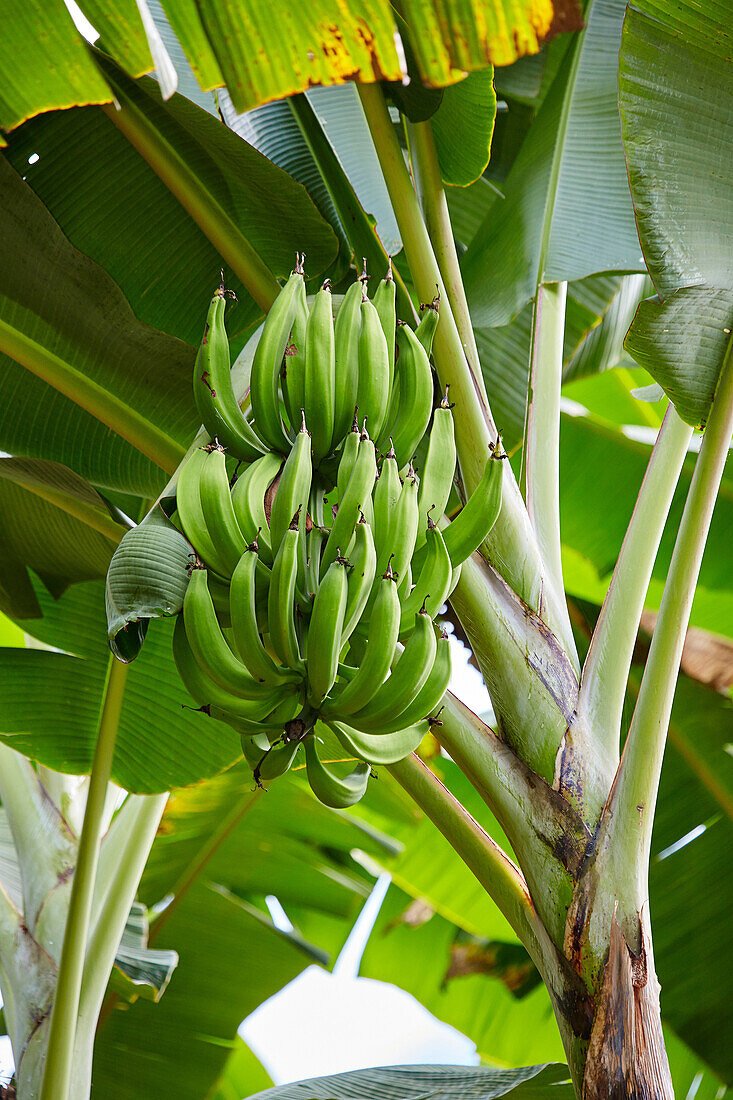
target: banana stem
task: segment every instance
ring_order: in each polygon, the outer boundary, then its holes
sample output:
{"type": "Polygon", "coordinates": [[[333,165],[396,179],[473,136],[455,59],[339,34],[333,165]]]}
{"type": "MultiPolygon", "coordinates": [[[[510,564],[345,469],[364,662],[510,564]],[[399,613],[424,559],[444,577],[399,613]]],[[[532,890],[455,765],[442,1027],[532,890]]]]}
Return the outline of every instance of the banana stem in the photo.
{"type": "Polygon", "coordinates": [[[378,83],[367,84],[359,83],[357,87],[399,227],[416,290],[423,301],[431,301],[438,287],[442,304],[434,346],[434,354],[442,384],[451,384],[451,397],[459,410],[456,420],[456,432],[462,471],[468,493],[480,482],[488,452],[488,443],[496,439],[496,430],[491,415],[483,379],[468,363],[450,306],[450,301],[400,146],[392,124],[382,90],[378,83]]]}
{"type": "Polygon", "coordinates": [[[96,871],[101,840],[107,788],[109,782],[127,674],[127,666],[110,656],[98,727],[98,733],[90,782],[59,967],[57,988],[51,1017],[48,1048],[40,1100],[69,1100],[78,1011],[96,871]]]}
{"type": "MultiPolygon", "coordinates": [[[[447,291],[382,91],[379,85],[359,83],[357,87],[397,220],[414,284],[421,298],[430,302],[437,286],[442,304],[434,346],[434,356],[441,383],[451,385],[451,397],[456,403],[456,443],[465,490],[469,494],[481,480],[491,443],[497,436],[480,370],[474,369],[468,361],[451,307],[451,299],[447,291]]],[[[502,511],[485,545],[492,562],[518,595],[537,611],[544,596],[543,616],[577,666],[577,657],[563,599],[558,600],[553,587],[547,593],[543,578],[544,568],[525,506],[513,475],[508,468],[504,476],[502,511]]]]}
{"type": "Polygon", "coordinates": [[[155,427],[146,417],[53,353],[4,321],[0,320],[0,350],[14,359],[26,369],[95,417],[168,473],[175,470],[183,455],[183,448],[174,440],[155,427]]]}
{"type": "Polygon", "coordinates": [[[555,1005],[557,1018],[569,1063],[576,1068],[582,1064],[583,1048],[568,1020],[567,1006],[572,1003],[579,1012],[588,1012],[587,994],[578,977],[569,967],[555,946],[535,908],[521,872],[431,771],[416,755],[412,755],[389,767],[389,771],[446,838],[509,922],[537,967],[555,1005]]]}
{"type": "Polygon", "coordinates": [[[113,876],[97,913],[86,953],[79,1006],[74,1058],[76,1082],[79,1096],[87,1095],[85,1089],[90,1079],[94,1037],[101,1005],[118,946],[163,812],[169,796],[166,792],[158,795],[146,796],[131,795],[123,808],[130,807],[124,825],[124,839],[122,845],[117,844],[117,857],[113,876]]]}
{"type": "Polygon", "coordinates": [[[609,786],[618,765],[621,722],[628,676],[643,606],[661,538],[692,434],[692,428],[683,422],[670,404],[656,440],[584,664],[577,710],[577,723],[581,737],[592,736],[595,751],[605,756],[609,786]]]}
{"type": "Polygon", "coordinates": [[[155,128],[146,115],[129,101],[120,87],[115,85],[116,104],[103,104],[102,108],[117,128],[121,131],[187,211],[264,312],[268,311],[279,293],[280,286],[270,270],[235,223],[180,156],[155,128]]]}
{"type": "MultiPolygon", "coordinates": [[[[648,870],[654,812],[665,744],[686,630],[707,536],[733,432],[733,338],[728,348],[689,490],[665,586],[664,593],[629,733],[601,828],[595,877],[598,882],[594,910],[610,927],[609,909],[618,901],[617,919],[632,950],[639,950],[639,915],[648,897],[648,870]]],[[[591,928],[591,945],[596,941],[591,928]]]]}
{"type": "Polygon", "coordinates": [[[482,377],[479,356],[461,274],[439,162],[430,120],[408,125],[408,133],[414,154],[420,198],[426,227],[447,291],[449,302],[467,361],[474,376],[482,377]]]}
{"type": "Polygon", "coordinates": [[[536,940],[538,927],[542,925],[534,910],[525,881],[520,870],[425,764],[413,753],[404,760],[389,766],[388,770],[442,833],[496,904],[523,942],[536,940]]]}
{"type": "MultiPolygon", "coordinates": [[[[525,446],[526,470],[526,501],[529,514],[546,568],[546,576],[558,596],[564,592],[562,572],[559,503],[560,398],[562,385],[563,357],[567,282],[552,284],[539,284],[535,298],[531,342],[531,374],[525,446]]],[[[570,632],[569,617],[566,626],[570,632]]]]}

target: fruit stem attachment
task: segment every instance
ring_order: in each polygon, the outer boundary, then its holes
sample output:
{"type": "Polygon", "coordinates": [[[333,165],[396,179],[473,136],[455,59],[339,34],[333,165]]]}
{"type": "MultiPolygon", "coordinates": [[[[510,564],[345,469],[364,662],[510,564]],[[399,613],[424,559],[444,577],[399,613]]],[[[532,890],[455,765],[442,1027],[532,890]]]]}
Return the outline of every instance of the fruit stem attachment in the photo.
{"type": "Polygon", "coordinates": [[[104,817],[104,811],[125,687],[128,666],[110,655],[100,713],[97,738],[86,806],[71,894],[49,1031],[49,1040],[40,1100],[69,1100],[78,1014],[93,895],[104,817]]]}

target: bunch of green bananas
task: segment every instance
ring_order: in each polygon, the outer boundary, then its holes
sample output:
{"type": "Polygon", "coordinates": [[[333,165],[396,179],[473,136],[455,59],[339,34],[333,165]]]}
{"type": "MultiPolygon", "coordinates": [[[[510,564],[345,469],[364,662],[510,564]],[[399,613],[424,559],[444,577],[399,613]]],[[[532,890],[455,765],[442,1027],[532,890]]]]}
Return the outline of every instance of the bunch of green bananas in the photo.
{"type": "Polygon", "coordinates": [[[501,507],[502,462],[496,450],[489,455],[481,483],[452,523],[444,516],[456,465],[453,419],[447,393],[435,410],[429,351],[437,321],[437,302],[428,308],[417,331],[395,321],[393,283],[389,271],[370,302],[364,275],[346,293],[334,324],[328,283],[319,292],[308,314],[302,271],[299,263],[267,318],[252,366],[251,396],[254,424],[247,421],[232,392],[223,317],[224,291],[215,294],[197,364],[198,402],[215,442],[190,454],[179,475],[176,498],[177,521],[196,553],[174,637],[174,656],[183,682],[202,710],[236,728],[258,784],[288,771],[302,746],[308,780],[316,796],[329,806],[350,806],[364,794],[372,765],[393,763],[415,750],[432,723],[451,676],[448,640],[433,620],[457,583],[462,562],[483,542],[501,507]],[[410,460],[433,418],[420,473],[410,460]],[[329,759],[346,757],[358,764],[347,776],[329,766],[329,759]],[[229,454],[247,463],[233,478],[226,464],[229,454]]]}

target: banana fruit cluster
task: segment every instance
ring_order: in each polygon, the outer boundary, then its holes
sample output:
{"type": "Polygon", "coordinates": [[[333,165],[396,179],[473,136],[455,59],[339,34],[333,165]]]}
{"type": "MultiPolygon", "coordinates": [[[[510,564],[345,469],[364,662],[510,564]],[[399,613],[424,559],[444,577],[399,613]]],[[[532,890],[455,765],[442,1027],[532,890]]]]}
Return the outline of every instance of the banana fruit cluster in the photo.
{"type": "Polygon", "coordinates": [[[251,368],[251,416],[241,410],[232,388],[222,288],[213,297],[193,379],[197,405],[214,443],[192,452],[180,472],[176,492],[177,521],[196,553],[174,637],[174,657],[183,682],[201,709],[240,732],[244,754],[259,784],[287,772],[303,749],[307,778],[316,796],[328,806],[347,807],[364,795],[372,765],[393,763],[414,751],[434,720],[450,678],[449,643],[433,620],[459,580],[461,563],[484,541],[501,507],[502,461],[497,447],[489,456],[481,483],[452,522],[444,516],[457,462],[449,395],[433,410],[433,376],[429,355],[438,318],[438,302],[427,308],[417,330],[396,321],[394,283],[389,270],[371,300],[366,293],[366,272],[347,290],[334,322],[329,283],[322,285],[309,311],[300,261],[267,317],[251,368]],[[417,471],[412,459],[432,420],[424,460],[417,471]],[[347,776],[332,768],[333,758],[358,762],[347,776]]]}

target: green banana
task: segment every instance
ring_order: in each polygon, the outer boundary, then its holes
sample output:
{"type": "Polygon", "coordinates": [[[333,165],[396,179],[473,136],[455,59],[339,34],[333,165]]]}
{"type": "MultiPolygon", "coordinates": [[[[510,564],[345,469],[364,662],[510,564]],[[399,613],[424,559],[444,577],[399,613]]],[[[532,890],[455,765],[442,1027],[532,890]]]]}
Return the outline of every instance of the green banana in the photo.
{"type": "Polygon", "coordinates": [[[247,542],[238,524],[232,502],[224,450],[213,444],[206,448],[208,453],[202,468],[199,486],[202,514],[211,540],[221,557],[227,569],[226,577],[230,576],[246,547],[247,542]]]}
{"type": "Polygon", "coordinates": [[[258,786],[262,786],[262,782],[277,778],[286,773],[290,768],[300,747],[300,741],[285,740],[283,743],[270,746],[253,769],[254,779],[258,786]]]}
{"type": "Polygon", "coordinates": [[[425,434],[431,415],[433,403],[433,389],[432,372],[427,352],[407,323],[397,322],[397,355],[396,377],[398,384],[397,404],[390,412],[386,435],[391,436],[399,469],[410,461],[419,442],[425,434]]]}
{"type": "Polygon", "coordinates": [[[434,410],[426,459],[423,467],[418,499],[418,507],[420,520],[416,548],[420,547],[426,539],[426,518],[433,510],[435,522],[443,515],[452,487],[456,461],[456,450],[453,417],[448,399],[448,386],[439,407],[434,410]]]}
{"type": "Polygon", "coordinates": [[[394,377],[395,345],[396,335],[396,289],[395,282],[392,272],[392,258],[388,256],[388,269],[384,278],[380,281],[373,298],[373,303],[379,317],[387,344],[389,371],[389,393],[391,394],[394,377]]]}
{"type": "Polygon", "coordinates": [[[321,576],[341,550],[346,550],[350,543],[360,515],[365,509],[366,501],[370,500],[376,474],[375,451],[373,441],[362,433],[357,458],[345,491],[339,502],[338,509],[323,554],[321,565],[321,576]]]}
{"type": "Polygon", "coordinates": [[[349,558],[352,567],[348,579],[347,601],[342,632],[342,644],[347,641],[358,624],[370,595],[376,571],[376,552],[371,527],[362,517],[356,525],[353,545],[349,558]]]}
{"type": "Polygon", "coordinates": [[[393,573],[389,567],[380,580],[377,597],[371,614],[367,644],[356,675],[322,709],[323,715],[337,719],[361,710],[374,697],[389,673],[398,638],[400,622],[400,604],[393,573]]]}
{"type": "Polygon", "coordinates": [[[298,527],[298,513],[284,535],[274,561],[268,596],[268,622],[270,641],[277,656],[284,665],[301,673],[305,673],[305,666],[301,655],[296,624],[296,583],[300,553],[300,533],[298,527]]]}
{"type": "Polygon", "coordinates": [[[391,530],[395,517],[395,511],[402,489],[395,453],[390,440],[390,447],[382,462],[380,474],[375,486],[373,496],[374,523],[373,525],[375,545],[382,570],[386,567],[386,561],[392,551],[391,530]]]}
{"type": "Polygon", "coordinates": [[[207,575],[204,569],[194,568],[184,597],[183,608],[183,618],[190,647],[197,662],[205,673],[224,690],[242,698],[256,700],[270,697],[273,690],[272,685],[264,684],[253,678],[246,666],[232,652],[217,620],[207,583],[207,575]]]}
{"type": "Polygon", "coordinates": [[[359,375],[357,395],[357,404],[360,415],[366,419],[372,438],[377,439],[384,428],[387,417],[391,387],[391,375],[387,343],[377,310],[366,294],[365,285],[361,306],[361,327],[359,337],[359,375]]]}
{"type": "Polygon", "coordinates": [[[246,735],[242,734],[240,739],[242,747],[243,755],[252,770],[253,770],[261,760],[264,754],[269,751],[269,739],[267,734],[246,735]]]}
{"type": "Polygon", "coordinates": [[[333,447],[337,447],[349,430],[357,401],[359,374],[359,342],[361,319],[362,282],[358,278],[347,290],[336,316],[334,331],[335,359],[335,401],[333,447]]]}
{"type": "Polygon", "coordinates": [[[347,603],[348,584],[345,558],[337,557],[330,565],[321,582],[315,596],[308,634],[308,663],[309,703],[317,707],[330,691],[336,679],[339,656],[342,646],[342,632],[347,603]]]}
{"type": "Polygon", "coordinates": [[[458,566],[475,552],[487,537],[498,517],[501,509],[503,461],[506,457],[501,450],[501,441],[499,440],[489,456],[481,480],[459,514],[442,530],[445,544],[454,566],[458,566]]]}
{"type": "Polygon", "coordinates": [[[451,673],[450,641],[447,634],[442,630],[437,642],[435,658],[430,672],[423,686],[407,707],[393,717],[381,731],[387,733],[400,728],[407,728],[414,724],[427,718],[428,722],[436,721],[429,718],[437,709],[448,687],[451,673]]]}
{"type": "Polygon", "coordinates": [[[277,553],[283,538],[291,523],[296,512],[299,511],[299,527],[302,538],[302,550],[305,555],[306,520],[312,479],[311,448],[311,438],[303,417],[300,429],[283,467],[272,502],[270,518],[270,534],[273,556],[277,553]]]}
{"type": "Polygon", "coordinates": [[[314,525],[307,534],[307,567],[306,578],[308,593],[314,597],[319,587],[321,552],[328,533],[326,528],[314,525]]]}
{"type": "Polygon", "coordinates": [[[400,631],[401,636],[410,631],[415,624],[415,617],[423,607],[431,618],[435,616],[453,588],[453,566],[442,535],[438,527],[429,519],[426,554],[415,586],[402,603],[400,631]]]}
{"type": "Polygon", "coordinates": [[[300,708],[300,701],[297,695],[293,695],[284,700],[260,719],[255,720],[235,715],[225,709],[211,705],[207,709],[210,716],[229,725],[233,729],[242,736],[281,735],[286,723],[290,721],[297,713],[300,708]]]}
{"type": "Polygon", "coordinates": [[[230,493],[235,516],[244,537],[250,543],[257,539],[261,559],[268,565],[272,564],[273,556],[269,524],[265,504],[266,493],[279,473],[282,463],[282,455],[269,452],[246,467],[236,480],[230,493]]]}
{"type": "Polygon", "coordinates": [[[361,433],[358,425],[357,414],[355,410],[351,428],[344,441],[337,472],[337,487],[339,500],[343,499],[346,488],[358,454],[361,433]]]}
{"type": "Polygon", "coordinates": [[[329,720],[328,725],[348,753],[373,765],[390,765],[403,759],[417,749],[430,728],[430,724],[425,720],[391,734],[367,734],[339,722],[329,720]]]}
{"type": "Polygon", "coordinates": [[[228,577],[226,562],[211,538],[203,515],[200,493],[200,483],[203,468],[208,456],[205,448],[197,448],[188,456],[179,472],[176,488],[176,503],[178,515],[183,532],[196,551],[197,555],[221,577],[228,577]]]}
{"type": "Polygon", "coordinates": [[[301,678],[297,672],[277,665],[264,647],[258,628],[256,610],[256,573],[258,561],[257,545],[253,543],[245,551],[233,572],[230,590],[230,615],[235,644],[241,659],[255,679],[274,685],[297,681],[301,678]]]}
{"type": "Polygon", "coordinates": [[[302,281],[296,292],[296,309],[289,340],[284,353],[281,376],[281,387],[286,408],[293,433],[297,433],[301,422],[302,411],[305,406],[305,376],[306,332],[309,314],[304,281],[302,281]]]}
{"type": "Polygon", "coordinates": [[[313,462],[315,466],[330,452],[334,433],[335,399],[335,364],[334,329],[330,280],[326,280],[316,296],[308,321],[306,336],[305,388],[305,409],[311,435],[313,462]]]}
{"type": "Polygon", "coordinates": [[[350,716],[349,724],[365,732],[390,732],[392,728],[402,728],[394,725],[394,719],[413,701],[428,678],[432,669],[436,653],[435,629],[429,616],[423,612],[417,615],[415,626],[390,676],[376,692],[368,704],[350,716]]]}
{"type": "Polygon", "coordinates": [[[411,465],[402,485],[401,493],[394,510],[394,518],[390,528],[390,537],[392,548],[392,569],[402,579],[410,563],[415,545],[419,520],[417,479],[411,465]]]}
{"type": "Polygon", "coordinates": [[[431,355],[435,333],[438,325],[440,297],[438,293],[431,303],[425,304],[421,304],[420,311],[423,315],[417,328],[415,334],[418,339],[425,349],[428,357],[431,355]]]}
{"type": "Polygon", "coordinates": [[[234,395],[231,378],[229,345],[224,323],[225,293],[223,285],[215,292],[210,304],[204,336],[196,358],[194,369],[194,398],[202,422],[213,438],[217,439],[235,457],[248,461],[256,459],[265,449],[258,435],[246,419],[234,395]]]}
{"type": "Polygon", "coordinates": [[[282,422],[278,392],[281,367],[303,291],[303,271],[301,258],[297,255],[295,269],[270,309],[253,359],[251,373],[251,393],[253,414],[257,432],[271,449],[287,453],[290,447],[290,442],[282,422]]]}
{"type": "Polygon", "coordinates": [[[246,699],[225,690],[206,673],[196,659],[187,636],[183,615],[178,615],[173,638],[173,654],[175,663],[182,681],[186,689],[200,707],[206,706],[215,707],[229,714],[245,720],[261,720],[269,714],[282,702],[285,694],[297,700],[298,696],[294,688],[289,687],[285,689],[262,688],[259,697],[246,699]]]}
{"type": "Polygon", "coordinates": [[[368,764],[360,762],[353,771],[343,778],[338,777],[323,764],[317,750],[315,733],[310,733],[304,741],[308,782],[315,796],[324,804],[332,808],[341,809],[352,806],[360,800],[366,790],[371,769],[368,764]]]}

